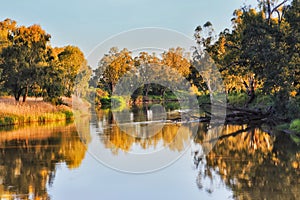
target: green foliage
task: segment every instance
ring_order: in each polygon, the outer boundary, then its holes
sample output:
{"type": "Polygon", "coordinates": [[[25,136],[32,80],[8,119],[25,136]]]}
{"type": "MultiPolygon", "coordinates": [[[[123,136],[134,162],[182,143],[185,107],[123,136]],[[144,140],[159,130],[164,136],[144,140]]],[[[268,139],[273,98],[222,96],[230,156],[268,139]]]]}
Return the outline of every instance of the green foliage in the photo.
{"type": "Polygon", "coordinates": [[[300,133],[300,119],[296,119],[292,121],[289,128],[291,129],[289,130],[296,131],[294,132],[300,133]]]}
{"type": "Polygon", "coordinates": [[[58,62],[56,62],[57,66],[61,71],[62,75],[61,83],[64,87],[63,94],[68,97],[70,97],[73,92],[76,83],[77,89],[77,96],[82,95],[90,78],[91,74],[91,69],[87,66],[87,62],[84,57],[84,55],[78,47],[72,46],[66,46],[61,53],[58,54],[58,62]],[[76,78],[77,74],[78,76],[76,80],[76,78]]]}
{"type": "Polygon", "coordinates": [[[115,111],[116,109],[118,110],[122,110],[126,107],[127,101],[125,100],[129,98],[118,96],[112,96],[111,99],[111,105],[114,106],[115,111]]]}
{"type": "Polygon", "coordinates": [[[229,93],[227,99],[228,97],[228,102],[230,105],[239,106],[244,106],[246,104],[248,96],[247,98],[247,95],[244,93],[229,93]]]}
{"type": "Polygon", "coordinates": [[[170,96],[166,94],[164,97],[163,97],[159,95],[148,95],[148,100],[151,101],[163,101],[163,99],[168,100],[172,99],[171,96],[170,96]]]}
{"type": "Polygon", "coordinates": [[[50,35],[45,32],[39,25],[33,25],[28,27],[20,26],[21,27],[14,26],[7,30],[8,33],[7,36],[8,45],[2,48],[0,56],[2,58],[2,62],[0,64],[0,70],[2,70],[1,78],[4,82],[4,86],[10,93],[14,95],[15,99],[18,101],[21,95],[23,95],[23,101],[25,101],[27,96],[30,89],[40,78],[40,73],[43,69],[49,59],[49,52],[48,43],[50,40],[50,35]]]}
{"type": "Polygon", "coordinates": [[[111,108],[113,105],[114,109],[120,110],[123,110],[126,106],[128,103],[130,99],[130,97],[122,96],[112,96],[108,97],[104,97],[100,99],[101,104],[101,108],[111,108]]]}
{"type": "Polygon", "coordinates": [[[65,117],[66,120],[69,121],[73,119],[74,117],[73,112],[69,111],[64,111],[65,117]]]}
{"type": "Polygon", "coordinates": [[[188,76],[190,72],[190,62],[186,54],[183,49],[179,47],[175,48],[170,48],[169,50],[162,53],[162,58],[157,57],[154,52],[152,55],[145,52],[140,52],[138,56],[132,58],[131,53],[126,49],[119,51],[116,47],[112,47],[108,53],[103,56],[99,62],[98,68],[95,71],[95,75],[90,82],[94,85],[97,81],[97,87],[108,92],[111,96],[117,83],[120,83],[120,78],[125,74],[128,81],[123,83],[124,91],[130,91],[136,84],[145,82],[148,84],[145,84],[136,89],[133,94],[122,94],[125,96],[130,95],[134,103],[140,95],[145,100],[159,100],[163,98],[173,99],[175,98],[165,94],[168,90],[168,88],[158,84],[154,83],[154,80],[160,80],[170,85],[175,90],[179,81],[188,76]],[[128,74],[129,71],[133,73],[128,74]]]}
{"type": "Polygon", "coordinates": [[[286,109],[287,109],[286,112],[289,119],[293,119],[300,118],[300,98],[290,98],[287,104],[286,109]]]}
{"type": "Polygon", "coordinates": [[[274,105],[274,97],[271,95],[257,94],[257,96],[252,106],[256,108],[260,108],[269,107],[274,105]]]}
{"type": "Polygon", "coordinates": [[[291,124],[285,123],[283,124],[281,124],[276,126],[276,130],[283,131],[289,129],[290,125],[291,124]]]}
{"type": "MultiPolygon", "coordinates": [[[[250,7],[245,7],[234,12],[233,25],[232,30],[226,29],[220,33],[217,38],[214,34],[211,23],[206,23],[203,28],[199,25],[195,31],[195,40],[199,44],[198,51],[206,52],[212,57],[223,76],[226,89],[229,94],[228,99],[231,104],[243,105],[261,107],[266,107],[273,106],[277,115],[286,118],[292,118],[297,117],[299,110],[299,104],[290,99],[300,93],[300,65],[299,67],[300,58],[299,53],[300,35],[299,31],[300,7],[298,0],[293,0],[291,4],[286,1],[281,2],[271,1],[261,1],[260,9],[254,9],[250,7]],[[245,91],[248,95],[237,96],[232,93],[245,91]],[[261,95],[256,96],[259,90],[261,95]]],[[[193,83],[199,87],[202,84],[193,83]]]]}
{"type": "Polygon", "coordinates": [[[180,103],[178,102],[172,101],[174,102],[166,102],[168,103],[164,104],[164,108],[168,111],[172,111],[178,109],[182,108],[181,107],[180,103]]]}
{"type": "Polygon", "coordinates": [[[0,93],[6,93],[14,96],[17,102],[22,95],[24,103],[28,95],[37,97],[42,95],[46,101],[50,101],[56,104],[60,104],[59,97],[64,95],[70,97],[75,88],[78,96],[84,96],[88,86],[88,82],[92,73],[91,69],[88,66],[83,54],[79,48],[74,46],[69,46],[62,48],[52,48],[49,43],[51,36],[47,33],[38,25],[33,25],[28,27],[22,26],[17,26],[16,21],[7,19],[0,23],[0,93]],[[74,80],[78,74],[78,80],[74,80]]]}
{"type": "Polygon", "coordinates": [[[51,113],[45,113],[38,115],[34,115],[21,116],[11,115],[7,114],[6,116],[0,116],[0,126],[17,125],[21,125],[27,123],[37,122],[42,123],[54,121],[61,121],[66,120],[64,121],[69,121],[73,120],[73,113],[70,111],[66,111],[68,110],[64,111],[51,113]]]}
{"type": "Polygon", "coordinates": [[[205,104],[210,104],[211,103],[210,96],[211,95],[201,95],[197,97],[198,101],[200,105],[205,104]]]}
{"type": "Polygon", "coordinates": [[[106,107],[110,107],[111,105],[111,99],[112,98],[106,97],[100,99],[101,106],[106,107]]]}

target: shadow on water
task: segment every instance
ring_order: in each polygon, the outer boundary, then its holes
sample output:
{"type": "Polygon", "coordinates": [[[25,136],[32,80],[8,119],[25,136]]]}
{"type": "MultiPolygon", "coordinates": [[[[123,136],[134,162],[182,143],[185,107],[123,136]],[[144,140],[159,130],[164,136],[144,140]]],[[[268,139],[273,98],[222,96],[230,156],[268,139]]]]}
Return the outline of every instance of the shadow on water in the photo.
{"type": "Polygon", "coordinates": [[[66,163],[67,167],[71,169],[79,167],[86,153],[86,148],[79,138],[74,124],[58,123],[40,125],[34,124],[30,126],[16,127],[11,127],[1,131],[0,134],[0,199],[48,199],[50,198],[47,192],[47,186],[51,186],[55,177],[57,164],[62,163],[66,163]]]}

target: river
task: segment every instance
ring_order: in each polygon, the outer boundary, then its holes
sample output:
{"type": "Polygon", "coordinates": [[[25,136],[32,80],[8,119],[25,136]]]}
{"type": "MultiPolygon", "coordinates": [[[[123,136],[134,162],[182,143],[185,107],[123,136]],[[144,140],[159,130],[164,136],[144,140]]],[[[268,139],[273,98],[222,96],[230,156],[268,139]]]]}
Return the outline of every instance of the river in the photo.
{"type": "Polygon", "coordinates": [[[0,134],[0,199],[51,199],[55,200],[74,199],[132,199],[141,199],[145,200],[160,199],[180,200],[185,199],[281,199],[285,200],[300,199],[300,148],[291,142],[287,136],[274,136],[262,131],[259,127],[248,127],[244,125],[229,125],[217,127],[212,127],[207,123],[195,123],[191,124],[177,121],[160,121],[161,117],[171,118],[169,116],[161,116],[157,119],[144,109],[137,108],[128,111],[127,127],[118,122],[118,116],[112,114],[111,110],[102,110],[89,116],[83,116],[72,123],[59,123],[37,124],[20,127],[2,127],[0,134]],[[214,146],[204,141],[216,141],[214,146]],[[149,126],[149,122],[155,122],[155,126],[149,126]]]}

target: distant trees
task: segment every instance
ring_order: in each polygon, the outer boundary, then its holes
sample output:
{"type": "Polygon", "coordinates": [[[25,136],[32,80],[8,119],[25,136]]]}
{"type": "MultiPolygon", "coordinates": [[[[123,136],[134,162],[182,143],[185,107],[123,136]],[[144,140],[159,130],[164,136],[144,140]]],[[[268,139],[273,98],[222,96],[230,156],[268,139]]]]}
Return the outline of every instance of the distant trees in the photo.
{"type": "MultiPolygon", "coordinates": [[[[185,54],[184,49],[179,47],[175,49],[171,48],[161,54],[161,58],[154,54],[150,54],[146,52],[140,52],[138,56],[132,57],[131,53],[126,49],[119,51],[116,47],[112,47],[110,51],[101,58],[99,62],[98,67],[95,71],[94,82],[98,82],[98,87],[104,89],[110,94],[112,94],[116,85],[120,79],[124,75],[131,70],[132,72],[136,71],[136,74],[132,75],[139,79],[146,81],[149,80],[153,80],[153,78],[159,79],[159,77],[164,77],[164,79],[169,80],[169,84],[175,83],[178,77],[183,77],[187,78],[190,73],[190,68],[191,64],[188,55],[185,54]],[[166,69],[164,70],[163,66],[170,67],[173,71],[166,69]],[[175,69],[178,73],[176,74],[172,74],[175,69]]],[[[135,99],[139,95],[143,96],[147,98],[149,93],[157,95],[164,95],[164,94],[168,88],[156,84],[148,83],[140,87],[133,95],[135,99]]]]}
{"type": "Polygon", "coordinates": [[[112,92],[114,89],[119,79],[128,71],[133,67],[134,62],[130,52],[126,49],[124,49],[120,51],[115,47],[110,49],[109,54],[104,55],[104,57],[100,60],[98,70],[99,76],[110,92],[112,92]]]}
{"type": "Polygon", "coordinates": [[[57,48],[53,49],[49,44],[51,36],[47,33],[38,25],[33,25],[28,27],[22,26],[17,26],[16,22],[10,19],[7,19],[0,23],[0,87],[2,83],[2,89],[14,96],[16,101],[19,101],[20,97],[23,96],[23,102],[25,102],[28,95],[43,96],[45,100],[56,101],[56,99],[63,95],[70,97],[74,89],[75,79],[81,68],[87,71],[86,74],[91,75],[91,70],[87,67],[87,63],[83,54],[78,47],[70,46],[62,48],[57,48]]]}

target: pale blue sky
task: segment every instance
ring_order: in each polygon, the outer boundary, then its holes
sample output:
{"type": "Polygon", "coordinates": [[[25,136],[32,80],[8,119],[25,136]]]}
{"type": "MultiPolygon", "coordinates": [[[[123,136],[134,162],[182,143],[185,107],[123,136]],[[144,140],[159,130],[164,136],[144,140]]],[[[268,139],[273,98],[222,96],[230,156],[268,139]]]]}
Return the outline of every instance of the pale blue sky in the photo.
{"type": "Polygon", "coordinates": [[[149,27],[158,27],[172,29],[183,33],[192,37],[193,31],[197,25],[201,25],[209,20],[213,23],[214,27],[217,32],[231,25],[230,21],[234,9],[239,8],[245,3],[248,4],[256,5],[256,0],[230,0],[226,1],[216,0],[74,0],[70,1],[64,0],[54,0],[50,1],[40,0],[16,0],[12,1],[2,1],[0,9],[0,21],[9,18],[16,20],[20,24],[28,25],[35,24],[41,25],[46,31],[52,35],[51,42],[52,46],[64,46],[69,44],[79,46],[86,55],[98,44],[107,38],[120,32],[136,28],[149,27]]]}

